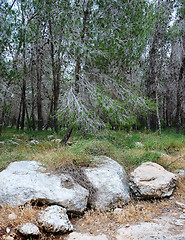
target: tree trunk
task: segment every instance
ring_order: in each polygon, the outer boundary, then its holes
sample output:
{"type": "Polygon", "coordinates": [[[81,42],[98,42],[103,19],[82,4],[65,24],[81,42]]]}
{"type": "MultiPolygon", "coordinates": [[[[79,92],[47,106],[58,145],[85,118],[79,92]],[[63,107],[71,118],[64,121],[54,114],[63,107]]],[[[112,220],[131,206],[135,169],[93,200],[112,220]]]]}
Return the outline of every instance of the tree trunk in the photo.
{"type": "Polygon", "coordinates": [[[42,131],[43,125],[42,107],[42,102],[41,91],[42,77],[41,62],[39,49],[37,41],[36,43],[36,67],[37,83],[37,106],[38,122],[38,130],[41,131],[42,131]]]}
{"type": "Polygon", "coordinates": [[[22,104],[22,108],[21,125],[21,130],[24,130],[25,119],[26,107],[26,44],[25,33],[26,35],[25,30],[25,24],[24,11],[22,6],[22,2],[21,1],[22,18],[22,33],[23,49],[23,72],[22,89],[22,101],[21,99],[22,104]]]}
{"type": "Polygon", "coordinates": [[[71,135],[71,134],[73,130],[73,126],[70,126],[67,131],[67,132],[62,140],[62,143],[66,144],[71,135]]]}
{"type": "Polygon", "coordinates": [[[58,119],[57,115],[58,107],[58,102],[60,87],[60,69],[61,65],[60,60],[61,46],[59,46],[58,51],[57,58],[58,56],[56,63],[55,60],[55,55],[54,42],[52,28],[51,18],[49,15],[49,23],[50,41],[50,50],[52,65],[53,83],[53,113],[52,111],[53,117],[53,121],[55,132],[58,133],[58,119]]]}

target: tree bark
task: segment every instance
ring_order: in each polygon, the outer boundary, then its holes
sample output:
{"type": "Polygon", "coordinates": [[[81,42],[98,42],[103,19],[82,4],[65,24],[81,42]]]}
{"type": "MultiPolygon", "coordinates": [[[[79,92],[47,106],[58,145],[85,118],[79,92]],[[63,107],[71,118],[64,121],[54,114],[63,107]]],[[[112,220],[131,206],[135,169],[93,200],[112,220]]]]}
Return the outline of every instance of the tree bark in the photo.
{"type": "Polygon", "coordinates": [[[38,42],[36,42],[36,67],[37,83],[37,106],[38,122],[38,130],[41,131],[42,131],[43,125],[42,106],[42,96],[41,91],[42,79],[42,75],[41,62],[39,49],[38,44],[38,42]]]}

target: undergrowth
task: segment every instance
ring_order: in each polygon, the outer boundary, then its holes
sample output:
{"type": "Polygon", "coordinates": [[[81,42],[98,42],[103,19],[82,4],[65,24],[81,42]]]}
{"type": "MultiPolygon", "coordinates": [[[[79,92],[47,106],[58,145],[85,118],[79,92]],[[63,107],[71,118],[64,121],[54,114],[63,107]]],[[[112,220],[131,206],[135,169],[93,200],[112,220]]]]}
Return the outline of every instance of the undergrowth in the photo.
{"type": "Polygon", "coordinates": [[[158,163],[167,168],[174,169],[184,167],[184,157],[179,161],[174,161],[179,156],[183,156],[185,153],[185,136],[182,134],[177,134],[174,132],[164,131],[160,137],[157,133],[139,132],[112,131],[108,130],[101,131],[94,135],[82,135],[79,131],[75,131],[69,140],[72,145],[63,145],[58,142],[52,140],[57,139],[62,139],[65,131],[61,131],[58,135],[50,131],[44,131],[40,132],[36,131],[26,132],[21,131],[19,132],[13,129],[6,129],[0,137],[0,170],[4,169],[11,161],[32,160],[43,162],[52,170],[59,169],[64,165],[89,166],[92,162],[93,157],[96,156],[105,155],[117,161],[125,167],[128,172],[132,171],[136,167],[144,162],[150,161],[158,163]],[[30,145],[30,140],[36,140],[40,143],[34,145],[30,145]],[[173,160],[174,163],[170,164],[173,160]],[[140,145],[137,144],[139,141],[140,145]]]}

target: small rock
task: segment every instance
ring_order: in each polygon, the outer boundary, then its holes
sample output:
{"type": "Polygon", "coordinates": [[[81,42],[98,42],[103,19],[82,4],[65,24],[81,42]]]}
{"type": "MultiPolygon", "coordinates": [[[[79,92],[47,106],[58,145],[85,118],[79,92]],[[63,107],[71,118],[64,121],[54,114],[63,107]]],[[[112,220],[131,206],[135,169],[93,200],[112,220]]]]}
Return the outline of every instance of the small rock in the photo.
{"type": "Polygon", "coordinates": [[[117,215],[122,214],[123,210],[121,208],[117,208],[114,210],[114,214],[117,215]]]}
{"type": "Polygon", "coordinates": [[[174,196],[172,196],[168,199],[173,200],[175,199],[174,196]]]}
{"type": "Polygon", "coordinates": [[[68,218],[68,215],[65,213],[67,212],[65,208],[60,207],[56,205],[54,205],[48,207],[38,215],[38,221],[47,232],[54,232],[52,233],[60,232],[64,233],[69,232],[73,230],[73,227],[71,223],[68,218]]]}
{"type": "Polygon", "coordinates": [[[55,136],[53,135],[49,135],[48,138],[49,139],[53,138],[55,136]]]}
{"type": "Polygon", "coordinates": [[[10,140],[8,142],[14,145],[19,145],[17,142],[10,140]]]}
{"type": "Polygon", "coordinates": [[[174,224],[177,226],[183,226],[184,225],[184,221],[182,220],[177,220],[174,224]]]}
{"type": "Polygon", "coordinates": [[[185,209],[183,211],[185,214],[185,209]]]}
{"type": "Polygon", "coordinates": [[[4,235],[3,238],[3,240],[14,240],[14,237],[10,236],[8,236],[4,235]]]}
{"type": "Polygon", "coordinates": [[[9,214],[8,217],[9,220],[16,220],[17,219],[17,215],[13,213],[11,214],[9,214]]]}
{"type": "Polygon", "coordinates": [[[69,235],[67,238],[67,240],[107,240],[109,239],[105,236],[107,235],[102,234],[104,235],[99,235],[95,236],[90,234],[85,234],[74,232],[70,234],[69,235]]]}
{"type": "Polygon", "coordinates": [[[9,230],[11,229],[7,227],[6,230],[7,234],[9,234],[11,230],[9,230]]]}
{"type": "Polygon", "coordinates": [[[6,142],[0,141],[0,146],[3,146],[5,143],[6,142]]]}
{"type": "Polygon", "coordinates": [[[181,214],[179,218],[181,219],[185,219],[185,214],[182,214],[182,216],[181,214]]]}
{"type": "Polygon", "coordinates": [[[52,141],[50,142],[61,143],[62,139],[55,139],[51,140],[52,141]]]}
{"type": "Polygon", "coordinates": [[[39,144],[39,141],[35,140],[31,140],[29,143],[29,145],[35,145],[39,144]]]}
{"type": "Polygon", "coordinates": [[[35,225],[31,223],[27,223],[22,225],[19,227],[19,232],[25,236],[33,235],[34,236],[38,236],[40,233],[39,228],[35,225]]]}
{"type": "Polygon", "coordinates": [[[180,202],[176,201],[176,205],[182,208],[185,208],[185,204],[180,202]]]}
{"type": "Polygon", "coordinates": [[[185,177],[185,169],[179,169],[181,170],[176,170],[175,173],[176,173],[183,177],[184,179],[185,177]]]}
{"type": "Polygon", "coordinates": [[[134,144],[138,147],[143,147],[144,146],[141,142],[137,142],[134,144]]]}

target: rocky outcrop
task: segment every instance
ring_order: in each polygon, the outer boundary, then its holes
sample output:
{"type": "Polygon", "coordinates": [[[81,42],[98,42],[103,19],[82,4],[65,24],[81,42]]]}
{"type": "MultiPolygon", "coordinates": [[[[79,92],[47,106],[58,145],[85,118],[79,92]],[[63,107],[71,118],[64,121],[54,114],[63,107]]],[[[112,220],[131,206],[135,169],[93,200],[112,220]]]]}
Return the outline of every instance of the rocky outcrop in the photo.
{"type": "Polygon", "coordinates": [[[10,164],[4,171],[0,172],[0,205],[6,204],[13,205],[23,205],[31,201],[43,201],[47,203],[57,204],[58,205],[64,207],[69,211],[76,212],[83,212],[87,205],[87,201],[89,194],[88,190],[75,183],[71,177],[65,174],[57,175],[46,173],[46,169],[39,163],[34,161],[22,161],[16,162],[10,164]]]}
{"type": "Polygon", "coordinates": [[[131,173],[130,178],[130,186],[133,192],[137,198],[147,199],[154,198],[158,198],[171,196],[173,192],[176,185],[176,181],[177,179],[176,175],[172,173],[167,171],[161,166],[155,163],[150,162],[146,162],[137,168],[131,173]]]}
{"type": "Polygon", "coordinates": [[[86,168],[84,169],[84,173],[88,180],[92,185],[95,190],[94,196],[90,199],[90,204],[93,208],[100,209],[105,209],[121,204],[130,200],[129,189],[129,187],[126,173],[122,166],[115,161],[107,157],[103,156],[101,157],[96,157],[94,161],[95,166],[91,168],[86,168]]]}
{"type": "Polygon", "coordinates": [[[39,223],[44,229],[45,231],[55,233],[59,232],[64,233],[69,232],[73,230],[73,227],[70,221],[69,220],[66,209],[55,205],[48,207],[40,213],[39,212],[38,219],[37,219],[39,223]]]}

